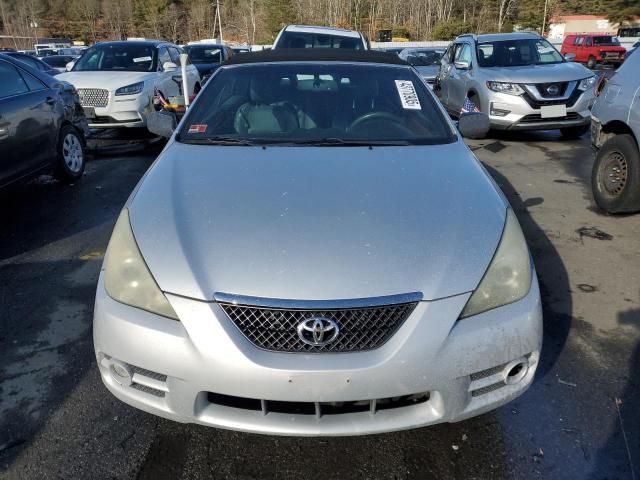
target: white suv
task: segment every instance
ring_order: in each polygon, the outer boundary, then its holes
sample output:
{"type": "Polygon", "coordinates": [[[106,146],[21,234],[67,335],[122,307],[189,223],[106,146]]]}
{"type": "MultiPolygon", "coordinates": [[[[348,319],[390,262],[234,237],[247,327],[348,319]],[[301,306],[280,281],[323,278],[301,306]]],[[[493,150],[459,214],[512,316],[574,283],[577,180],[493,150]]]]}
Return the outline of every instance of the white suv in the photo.
{"type": "MultiPolygon", "coordinates": [[[[153,110],[152,99],[155,87],[167,97],[179,96],[182,83],[179,56],[183,51],[177,46],[167,42],[146,41],[123,41],[99,43],[86,50],[70,71],[56,77],[74,85],[77,89],[91,128],[138,127],[146,127],[146,114],[153,110]]],[[[200,90],[200,78],[197,68],[193,65],[188,65],[187,70],[189,95],[200,90]]]]}
{"type": "Polygon", "coordinates": [[[295,25],[288,25],[281,30],[276,39],[273,45],[273,49],[294,48],[336,48],[356,50],[366,50],[370,49],[370,44],[366,36],[360,32],[351,30],[330,27],[295,25]]]}

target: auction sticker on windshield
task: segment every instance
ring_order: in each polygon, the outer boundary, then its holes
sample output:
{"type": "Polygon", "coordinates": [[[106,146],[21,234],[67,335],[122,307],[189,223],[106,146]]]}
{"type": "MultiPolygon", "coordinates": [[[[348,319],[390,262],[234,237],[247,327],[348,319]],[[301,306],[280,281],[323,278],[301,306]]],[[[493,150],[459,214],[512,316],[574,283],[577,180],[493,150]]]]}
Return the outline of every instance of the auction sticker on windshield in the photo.
{"type": "Polygon", "coordinates": [[[152,60],[152,57],[148,56],[144,56],[146,57],[141,57],[133,58],[133,62],[136,63],[147,62],[152,60]]]}
{"type": "Polygon", "coordinates": [[[396,86],[404,109],[421,110],[421,106],[414,86],[412,81],[404,80],[395,80],[396,86]]]}

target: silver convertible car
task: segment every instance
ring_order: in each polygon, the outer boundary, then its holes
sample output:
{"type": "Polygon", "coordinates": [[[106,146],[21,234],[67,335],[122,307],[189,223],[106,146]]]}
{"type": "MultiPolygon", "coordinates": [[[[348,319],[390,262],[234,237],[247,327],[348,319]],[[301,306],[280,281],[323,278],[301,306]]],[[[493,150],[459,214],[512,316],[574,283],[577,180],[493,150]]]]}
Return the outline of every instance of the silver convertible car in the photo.
{"type": "Polygon", "coordinates": [[[504,196],[463,141],[459,132],[473,136],[488,128],[486,114],[463,115],[457,129],[416,71],[395,55],[376,52],[315,50],[264,51],[235,57],[218,69],[172,134],[171,117],[161,114],[149,125],[172,138],[132,194],[116,222],[97,288],[94,324],[95,351],[103,382],[116,397],[135,407],[169,419],[243,431],[285,435],[352,435],[390,431],[463,420],[501,406],[524,392],[532,382],[541,350],[542,324],[540,294],[532,261],[518,221],[504,196]]]}

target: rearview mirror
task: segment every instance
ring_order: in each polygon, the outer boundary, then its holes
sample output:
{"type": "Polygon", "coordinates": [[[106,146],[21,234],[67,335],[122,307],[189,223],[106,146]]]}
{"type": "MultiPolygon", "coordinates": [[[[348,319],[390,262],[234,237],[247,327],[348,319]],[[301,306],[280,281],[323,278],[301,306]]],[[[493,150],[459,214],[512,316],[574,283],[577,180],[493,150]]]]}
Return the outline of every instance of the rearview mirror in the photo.
{"type": "Polygon", "coordinates": [[[177,124],[176,115],[170,112],[163,111],[155,112],[155,111],[148,114],[146,118],[148,130],[152,133],[161,137],[168,138],[172,136],[177,124]]]}
{"type": "Polygon", "coordinates": [[[466,61],[456,61],[454,64],[455,68],[461,70],[469,70],[470,68],[470,62],[466,61]]]}
{"type": "Polygon", "coordinates": [[[163,70],[168,72],[177,70],[179,68],[178,65],[172,62],[165,62],[162,66],[163,70]]]}
{"type": "Polygon", "coordinates": [[[566,53],[564,56],[565,60],[569,62],[574,62],[576,58],[576,54],[574,53],[566,53]]]}
{"type": "Polygon", "coordinates": [[[490,129],[490,123],[489,116],[485,113],[468,113],[461,115],[458,121],[458,129],[463,137],[471,139],[482,139],[486,137],[490,129]]]}
{"type": "Polygon", "coordinates": [[[75,61],[70,61],[72,62],[67,63],[65,67],[65,70],[68,72],[72,70],[75,64],[75,61]]]}

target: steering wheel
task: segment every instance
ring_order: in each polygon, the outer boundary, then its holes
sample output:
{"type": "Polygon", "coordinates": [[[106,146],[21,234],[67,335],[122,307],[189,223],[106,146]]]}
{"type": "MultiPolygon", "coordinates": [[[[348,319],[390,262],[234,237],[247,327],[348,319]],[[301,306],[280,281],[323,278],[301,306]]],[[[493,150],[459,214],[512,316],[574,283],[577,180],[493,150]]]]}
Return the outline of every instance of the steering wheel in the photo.
{"type": "Polygon", "coordinates": [[[414,133],[404,125],[401,118],[393,114],[386,112],[371,112],[360,116],[349,125],[348,130],[351,131],[367,123],[378,121],[389,122],[393,122],[393,127],[409,135],[414,133]]]}

